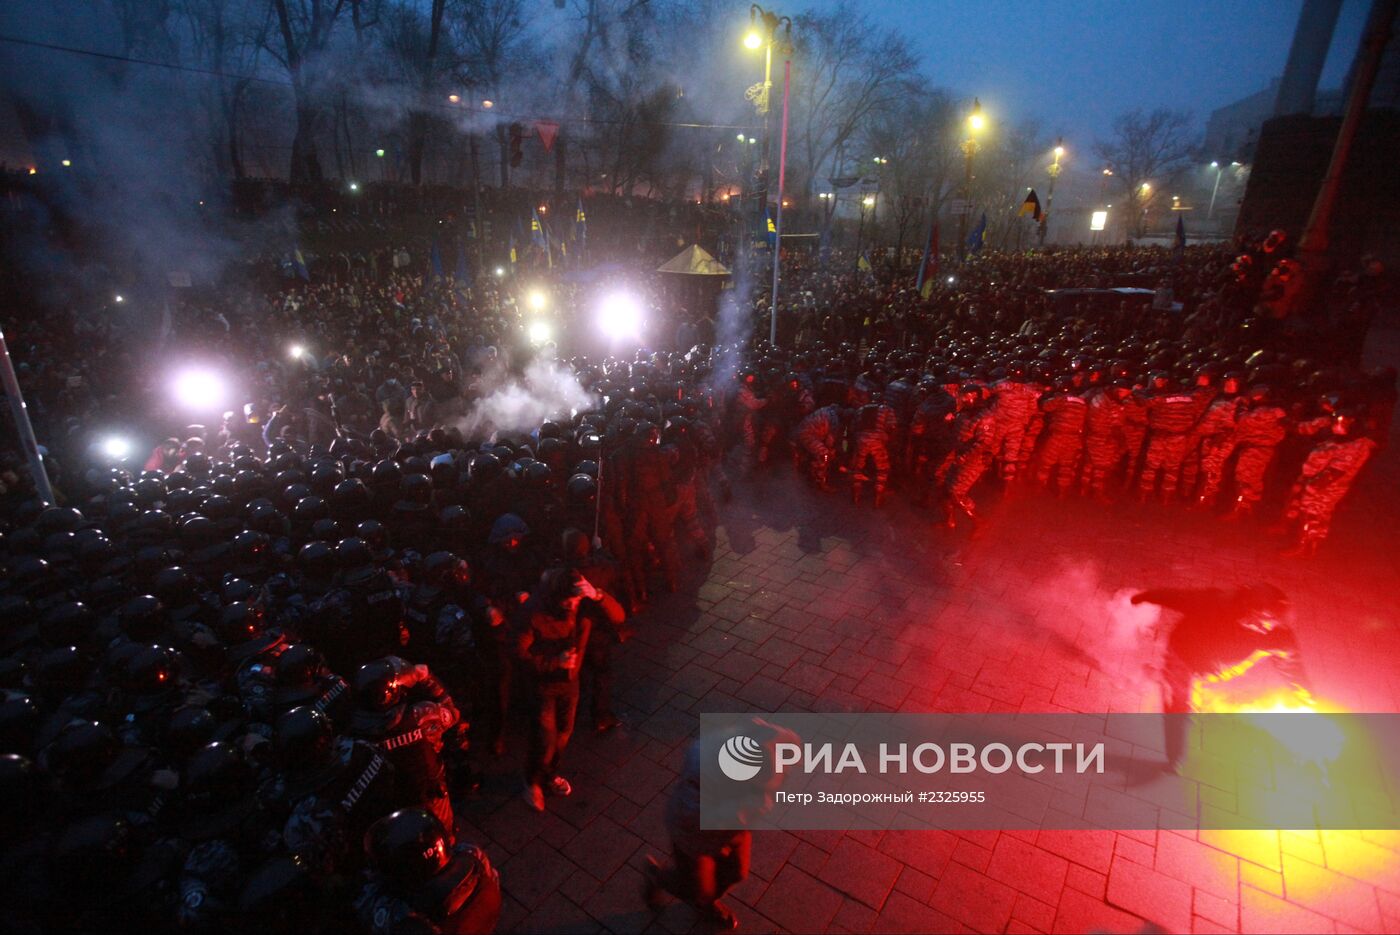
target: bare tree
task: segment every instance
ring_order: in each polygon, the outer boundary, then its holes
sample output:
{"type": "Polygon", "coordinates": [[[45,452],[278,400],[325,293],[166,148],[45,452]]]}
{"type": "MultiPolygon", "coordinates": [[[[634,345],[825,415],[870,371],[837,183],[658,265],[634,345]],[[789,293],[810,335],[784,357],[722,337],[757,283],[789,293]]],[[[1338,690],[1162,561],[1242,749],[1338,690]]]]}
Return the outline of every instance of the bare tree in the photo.
{"type": "Polygon", "coordinates": [[[405,117],[409,175],[414,185],[421,184],[424,156],[435,100],[440,95],[442,78],[449,72],[453,64],[444,27],[447,0],[431,0],[426,12],[418,3],[401,0],[390,9],[385,38],[386,43],[399,72],[398,78],[406,87],[411,104],[405,117]]]}
{"type": "Polygon", "coordinates": [[[905,81],[905,92],[898,106],[886,106],[873,115],[863,136],[865,149],[885,160],[878,168],[882,202],[889,207],[886,217],[895,234],[896,257],[900,258],[907,243],[920,243],[928,221],[942,209],[955,184],[959,155],[957,133],[959,115],[953,98],[944,90],[930,87],[921,78],[905,81]]]}
{"type": "Polygon", "coordinates": [[[202,88],[200,96],[210,119],[212,163],[217,173],[239,179],[246,176],[239,131],[242,105],[272,24],[271,7],[251,4],[243,0],[178,0],[176,14],[182,22],[192,61],[215,74],[213,80],[202,88]]]}
{"type": "Polygon", "coordinates": [[[1166,188],[1183,169],[1197,158],[1197,148],[1191,135],[1191,116],[1185,112],[1157,109],[1149,113],[1136,108],[1115,118],[1112,138],[1095,144],[1095,153],[1112,168],[1114,182],[1124,192],[1126,228],[1130,236],[1144,236],[1147,211],[1159,193],[1166,188]]]}
{"type": "Polygon", "coordinates": [[[878,31],[866,16],[844,1],[829,13],[810,12],[798,17],[793,28],[795,48],[789,172],[795,177],[791,191],[809,196],[821,171],[837,148],[857,137],[869,116],[900,100],[907,86],[904,80],[916,70],[918,62],[904,38],[894,31],[878,31]]]}
{"type": "Polygon", "coordinates": [[[266,42],[266,48],[286,69],[293,87],[295,114],[295,127],[289,172],[292,183],[321,180],[322,171],[316,148],[315,133],[322,104],[323,60],[339,18],[348,6],[357,6],[356,0],[271,0],[277,19],[277,42],[266,42]]]}
{"type": "MultiPolygon", "coordinates": [[[[522,0],[452,0],[448,20],[458,55],[456,74],[463,83],[482,92],[495,104],[515,104],[503,94],[506,82],[521,71],[521,63],[525,61],[523,46],[528,24],[522,15],[522,0]]],[[[502,190],[509,185],[509,147],[506,120],[496,122],[495,130],[499,153],[499,178],[502,190]]]]}

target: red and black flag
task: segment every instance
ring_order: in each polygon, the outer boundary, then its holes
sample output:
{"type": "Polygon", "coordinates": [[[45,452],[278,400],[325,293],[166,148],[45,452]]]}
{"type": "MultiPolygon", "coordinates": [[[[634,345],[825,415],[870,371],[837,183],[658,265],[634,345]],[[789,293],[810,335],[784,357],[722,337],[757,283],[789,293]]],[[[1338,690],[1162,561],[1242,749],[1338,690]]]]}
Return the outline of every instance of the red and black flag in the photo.
{"type": "Polygon", "coordinates": [[[1040,221],[1043,216],[1041,206],[1037,195],[1034,189],[1030,189],[1019,210],[1019,216],[1032,216],[1035,221],[1040,221]]]}

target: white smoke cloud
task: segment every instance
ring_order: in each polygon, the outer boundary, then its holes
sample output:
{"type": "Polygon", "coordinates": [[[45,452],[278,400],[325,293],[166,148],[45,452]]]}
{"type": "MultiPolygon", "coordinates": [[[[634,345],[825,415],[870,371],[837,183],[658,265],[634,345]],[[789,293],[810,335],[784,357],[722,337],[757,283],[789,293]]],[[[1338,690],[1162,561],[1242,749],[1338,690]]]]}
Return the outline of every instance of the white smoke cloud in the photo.
{"type": "Polygon", "coordinates": [[[513,375],[504,364],[496,364],[481,376],[479,383],[483,395],[459,424],[464,436],[471,438],[497,433],[526,433],[548,419],[568,418],[571,410],[587,410],[598,404],[596,398],[585,390],[570,367],[557,361],[537,357],[530,362],[520,376],[513,375]]]}
{"type": "Polygon", "coordinates": [[[1056,573],[1042,579],[1038,576],[1023,589],[1016,591],[1014,599],[1028,610],[1039,609],[1038,620],[1053,631],[1061,650],[1077,655],[1123,687],[1144,695],[1153,691],[1158,683],[1159,651],[1157,641],[1160,608],[1150,604],[1133,605],[1129,598],[1141,588],[1128,587],[1115,589],[1104,583],[1098,565],[1090,561],[1066,562],[1056,573]]]}

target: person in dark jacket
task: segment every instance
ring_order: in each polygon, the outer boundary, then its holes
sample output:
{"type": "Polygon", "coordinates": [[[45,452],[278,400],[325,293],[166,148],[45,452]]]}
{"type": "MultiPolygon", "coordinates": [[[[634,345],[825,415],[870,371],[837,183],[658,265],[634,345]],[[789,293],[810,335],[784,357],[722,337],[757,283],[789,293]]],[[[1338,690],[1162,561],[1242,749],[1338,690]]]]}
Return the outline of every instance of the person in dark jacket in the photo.
{"type": "MultiPolygon", "coordinates": [[[[1272,585],[1258,584],[1229,591],[1217,589],[1152,589],[1132,595],[1132,604],[1151,603],[1181,614],[1168,631],[1163,679],[1164,714],[1185,715],[1192,711],[1194,690],[1199,682],[1224,682],[1242,675],[1265,658],[1273,658],[1302,701],[1311,702],[1294,629],[1281,622],[1290,609],[1286,594],[1272,585]]],[[[1166,749],[1169,765],[1174,769],[1184,757],[1187,728],[1185,716],[1166,718],[1166,749]]]]}
{"type": "Polygon", "coordinates": [[[526,771],[526,801],[535,811],[543,811],[545,790],[556,796],[568,796],[573,786],[559,772],[560,759],[572,735],[579,698],[579,675],[591,635],[590,614],[580,614],[580,605],[585,601],[595,602],[614,625],[620,624],[625,616],[621,606],[614,598],[595,587],[574,568],[553,568],[541,575],[539,585],[521,610],[522,621],[516,643],[517,658],[533,696],[534,712],[526,771]]]}

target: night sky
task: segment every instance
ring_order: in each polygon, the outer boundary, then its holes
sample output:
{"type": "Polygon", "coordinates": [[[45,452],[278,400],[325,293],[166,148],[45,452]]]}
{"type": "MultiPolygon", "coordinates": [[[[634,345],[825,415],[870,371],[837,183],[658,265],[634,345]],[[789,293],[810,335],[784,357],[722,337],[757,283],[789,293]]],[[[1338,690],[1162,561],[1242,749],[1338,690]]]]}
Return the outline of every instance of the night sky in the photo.
{"type": "MultiPolygon", "coordinates": [[[[1168,107],[1192,112],[1202,129],[1211,110],[1264,88],[1282,73],[1302,0],[1082,0],[1051,2],[1032,0],[860,0],[855,5],[882,25],[903,30],[925,61],[925,70],[936,84],[979,98],[989,113],[1011,122],[1038,116],[1045,134],[1062,135],[1079,150],[1108,133],[1115,114],[1134,107],[1168,107]]],[[[1340,87],[1359,42],[1370,0],[1345,0],[1319,88],[1340,87]]]]}

